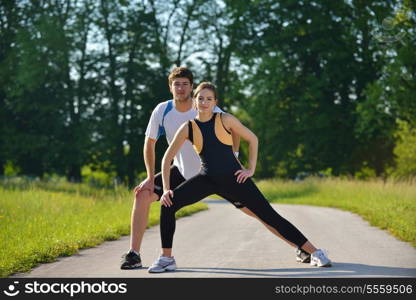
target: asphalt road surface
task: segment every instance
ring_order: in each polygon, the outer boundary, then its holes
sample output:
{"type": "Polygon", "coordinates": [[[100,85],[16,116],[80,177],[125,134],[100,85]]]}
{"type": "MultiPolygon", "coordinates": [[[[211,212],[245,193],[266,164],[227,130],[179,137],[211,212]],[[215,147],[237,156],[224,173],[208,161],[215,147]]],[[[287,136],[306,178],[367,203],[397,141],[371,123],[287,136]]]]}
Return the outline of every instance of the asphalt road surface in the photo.
{"type": "Polygon", "coordinates": [[[409,244],[398,240],[385,231],[371,226],[359,216],[348,212],[330,208],[296,205],[288,205],[272,204],[277,211],[301,230],[308,239],[318,248],[326,249],[333,263],[332,268],[319,268],[296,262],[294,249],[286,243],[272,234],[258,221],[244,214],[224,200],[204,200],[209,206],[209,210],[179,219],[177,224],[174,242],[174,253],[178,267],[178,271],[159,274],[148,274],[147,269],[158,256],[160,252],[160,244],[159,225],[146,230],[141,253],[144,267],[136,270],[120,270],[121,255],[129,249],[129,237],[125,236],[116,241],[106,242],[96,247],[82,250],[77,254],[70,257],[59,258],[56,262],[43,264],[26,273],[15,274],[13,277],[125,277],[139,278],[148,277],[154,278],[171,277],[232,277],[245,278],[307,277],[416,277],[416,249],[409,244]]]}

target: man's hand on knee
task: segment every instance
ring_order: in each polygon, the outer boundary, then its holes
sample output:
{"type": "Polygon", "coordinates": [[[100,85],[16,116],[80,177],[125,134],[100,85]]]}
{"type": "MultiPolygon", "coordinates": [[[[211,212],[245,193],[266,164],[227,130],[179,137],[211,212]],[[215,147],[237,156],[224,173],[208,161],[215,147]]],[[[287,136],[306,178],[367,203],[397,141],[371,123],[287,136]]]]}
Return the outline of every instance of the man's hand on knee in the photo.
{"type": "Polygon", "coordinates": [[[148,191],[153,192],[154,190],[154,180],[149,180],[151,179],[147,178],[146,179],[139,184],[139,185],[134,188],[135,195],[137,196],[138,193],[144,190],[150,190],[148,191]]]}

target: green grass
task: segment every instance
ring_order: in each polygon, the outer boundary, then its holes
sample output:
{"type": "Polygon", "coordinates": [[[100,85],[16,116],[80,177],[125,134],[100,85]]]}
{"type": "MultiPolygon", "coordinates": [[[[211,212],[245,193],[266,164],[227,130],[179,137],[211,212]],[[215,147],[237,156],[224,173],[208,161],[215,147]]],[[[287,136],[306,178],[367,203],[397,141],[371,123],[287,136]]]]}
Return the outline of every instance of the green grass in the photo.
{"type": "MultiPolygon", "coordinates": [[[[130,233],[130,217],[133,200],[132,192],[120,186],[117,190],[93,188],[87,185],[64,183],[47,183],[43,182],[31,183],[19,181],[0,183],[0,277],[6,277],[16,272],[23,272],[28,271],[39,263],[53,261],[59,256],[67,256],[76,253],[78,249],[95,246],[106,240],[113,240],[130,233]]],[[[180,210],[177,214],[179,218],[207,208],[206,204],[199,203],[180,210]]],[[[158,224],[160,203],[152,203],[149,219],[149,226],[158,224]]]]}
{"type": "Polygon", "coordinates": [[[355,213],[361,216],[372,225],[386,230],[399,239],[410,243],[416,248],[416,185],[414,182],[404,183],[390,181],[385,183],[380,180],[370,181],[366,181],[334,179],[310,179],[298,183],[293,181],[271,180],[260,181],[257,183],[260,189],[270,202],[293,204],[301,204],[332,207],[337,208],[355,213]]]}

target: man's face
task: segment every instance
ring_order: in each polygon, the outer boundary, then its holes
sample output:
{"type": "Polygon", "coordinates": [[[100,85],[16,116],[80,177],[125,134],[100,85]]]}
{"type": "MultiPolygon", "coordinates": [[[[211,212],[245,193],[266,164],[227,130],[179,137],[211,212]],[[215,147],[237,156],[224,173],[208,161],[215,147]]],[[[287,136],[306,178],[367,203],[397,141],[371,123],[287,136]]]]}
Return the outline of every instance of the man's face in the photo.
{"type": "Polygon", "coordinates": [[[170,86],[170,90],[172,94],[174,99],[178,101],[187,101],[190,97],[190,95],[192,91],[192,86],[188,78],[175,78],[172,82],[170,86]]]}

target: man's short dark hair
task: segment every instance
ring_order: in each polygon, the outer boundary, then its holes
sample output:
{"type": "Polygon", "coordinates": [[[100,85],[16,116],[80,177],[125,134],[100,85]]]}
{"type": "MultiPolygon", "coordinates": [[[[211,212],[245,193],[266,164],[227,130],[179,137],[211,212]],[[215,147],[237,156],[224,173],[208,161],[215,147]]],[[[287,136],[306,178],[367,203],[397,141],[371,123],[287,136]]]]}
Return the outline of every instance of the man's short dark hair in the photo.
{"type": "Polygon", "coordinates": [[[193,83],[193,74],[188,68],[184,67],[175,67],[171,72],[168,77],[169,85],[170,86],[174,79],[175,80],[177,78],[188,78],[190,82],[191,86],[193,83]]]}

